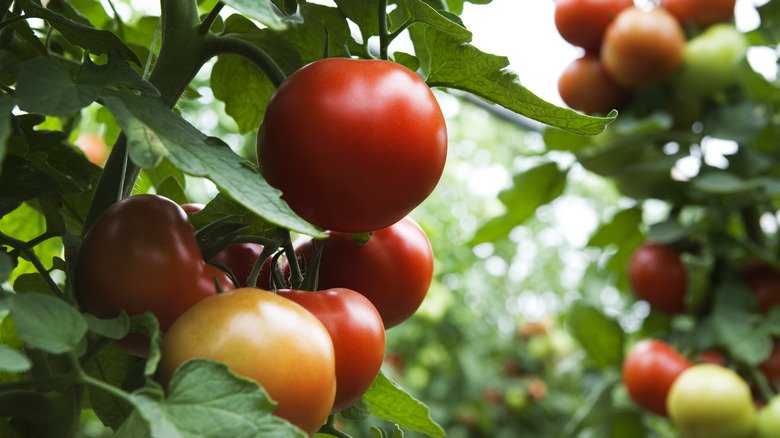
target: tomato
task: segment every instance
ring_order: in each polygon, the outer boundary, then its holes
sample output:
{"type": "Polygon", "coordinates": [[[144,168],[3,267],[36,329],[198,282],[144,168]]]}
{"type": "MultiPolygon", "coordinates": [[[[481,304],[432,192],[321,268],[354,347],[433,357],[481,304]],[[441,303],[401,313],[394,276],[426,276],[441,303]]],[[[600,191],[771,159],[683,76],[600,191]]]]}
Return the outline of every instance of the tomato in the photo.
{"type": "Polygon", "coordinates": [[[772,350],[769,357],[759,364],[758,368],[764,375],[771,386],[776,390],[780,390],[780,349],[776,344],[772,350]]]}
{"type": "Polygon", "coordinates": [[[723,22],[728,22],[733,19],[736,0],[661,0],[660,6],[671,13],[685,26],[694,26],[703,29],[713,24],[723,22]]]}
{"type": "Polygon", "coordinates": [[[619,84],[631,88],[643,87],[662,81],[671,75],[681,62],[686,41],[686,37],[678,21],[666,10],[658,8],[647,10],[632,7],[622,11],[608,27],[605,33],[601,49],[601,58],[605,69],[619,84]]]}
{"type": "MultiPolygon", "coordinates": [[[[257,260],[261,255],[264,249],[263,245],[252,243],[237,243],[228,246],[213,257],[213,261],[221,263],[233,273],[240,286],[246,287],[252,269],[257,260]]],[[[270,288],[270,260],[266,260],[263,265],[257,279],[256,287],[267,290],[270,288]]],[[[193,203],[189,203],[181,206],[184,211],[188,214],[193,214],[203,209],[204,205],[193,203]]]]}
{"type": "Polygon", "coordinates": [[[780,303],[780,273],[769,265],[761,261],[756,260],[746,263],[741,269],[741,273],[744,280],[747,285],[756,298],[758,305],[758,309],[763,313],[767,313],[775,306],[780,303]]]}
{"type": "Polygon", "coordinates": [[[203,300],[184,313],[170,328],[164,339],[157,377],[166,388],[175,370],[184,362],[193,358],[205,358],[224,362],[236,374],[257,381],[277,404],[274,414],[289,421],[312,436],[326,420],[333,404],[336,388],[334,347],[327,330],[314,315],[293,301],[260,289],[242,288],[216,295],[203,300]]]}
{"type": "MultiPolygon", "coordinates": [[[[433,274],[433,252],[429,241],[423,230],[412,218],[407,217],[389,227],[374,232],[368,242],[360,246],[353,241],[349,234],[330,232],[327,238],[317,243],[322,249],[318,285],[320,289],[341,288],[352,289],[367,297],[374,305],[382,317],[385,329],[393,327],[411,317],[419,307],[426,295],[431,283],[433,274]]],[[[296,253],[300,254],[307,260],[311,260],[314,253],[314,241],[310,239],[296,243],[296,253]]]]}
{"type": "Polygon", "coordinates": [[[747,53],[748,45],[746,37],[731,24],[718,24],[710,27],[702,33],[686,43],[681,66],[677,76],[677,85],[696,97],[705,97],[715,92],[723,90],[732,85],[736,82],[736,63],[747,53]]]}
{"type": "Polygon", "coordinates": [[[558,90],[562,99],[570,108],[587,114],[600,113],[606,113],[620,106],[627,101],[631,94],[630,90],[616,83],[605,71],[599,57],[594,55],[586,55],[574,60],[565,68],[558,80],[558,90]]]}
{"type": "Polygon", "coordinates": [[[769,404],[760,410],[758,414],[757,427],[755,438],[780,438],[780,396],[775,396],[769,403],[769,404]]]}
{"type": "Polygon", "coordinates": [[[276,291],[278,295],[294,301],[313,313],[325,326],[332,339],[335,353],[336,393],[331,413],[340,412],[356,402],[369,388],[378,374],[384,359],[385,343],[385,333],[381,317],[371,302],[364,296],[350,289],[337,288],[313,292],[285,289],[276,291]]]}
{"type": "Polygon", "coordinates": [[[682,372],[692,366],[691,362],[680,354],[668,344],[659,340],[642,340],[634,346],[624,360],[622,372],[623,381],[629,394],[636,404],[662,417],[667,415],[667,396],[673,383],[682,372]]]}
{"type": "Polygon", "coordinates": [[[648,302],[653,307],[671,313],[681,313],[685,311],[685,298],[688,282],[686,269],[678,253],[665,245],[648,241],[635,250],[629,262],[628,272],[629,282],[638,297],[648,302]]]}
{"type": "Polygon", "coordinates": [[[746,438],[751,436],[756,426],[756,411],[749,386],[740,376],[730,369],[712,364],[697,364],[684,371],[673,384],[668,394],[667,405],[669,416],[683,438],[746,438]]]}
{"type": "Polygon", "coordinates": [[[604,32],[609,24],[621,10],[633,6],[633,0],[556,0],[554,18],[556,27],[563,39],[572,44],[584,48],[587,52],[595,53],[599,50],[604,32]]]}
{"type": "Polygon", "coordinates": [[[696,361],[698,363],[707,363],[714,364],[722,366],[726,366],[726,360],[720,352],[716,350],[707,350],[702,352],[697,356],[696,361]]]}
{"type": "Polygon", "coordinates": [[[270,100],[258,133],[257,152],[260,172],[270,184],[282,191],[282,197],[299,216],[322,229],[351,233],[370,232],[389,226],[405,216],[431,193],[441,176],[447,153],[447,134],[445,120],[435,97],[424,81],[407,68],[389,61],[328,58],[311,63],[292,74],[278,88],[270,100]]]}
{"type": "Polygon", "coordinates": [[[108,156],[109,150],[102,136],[92,133],[81,133],[74,143],[86,156],[92,163],[100,166],[104,165],[108,156]]]}
{"type": "MultiPolygon", "coordinates": [[[[224,291],[235,288],[226,273],[204,261],[194,235],[194,230],[185,213],[175,202],[157,195],[141,194],[120,200],[100,215],[85,236],[76,265],[75,289],[78,300],[88,312],[102,318],[114,318],[123,310],[130,315],[137,315],[149,311],[157,317],[161,331],[165,332],[177,317],[199,301],[217,293],[216,280],[224,291]]],[[[131,342],[126,347],[135,354],[144,356],[148,347],[131,342]]]]}

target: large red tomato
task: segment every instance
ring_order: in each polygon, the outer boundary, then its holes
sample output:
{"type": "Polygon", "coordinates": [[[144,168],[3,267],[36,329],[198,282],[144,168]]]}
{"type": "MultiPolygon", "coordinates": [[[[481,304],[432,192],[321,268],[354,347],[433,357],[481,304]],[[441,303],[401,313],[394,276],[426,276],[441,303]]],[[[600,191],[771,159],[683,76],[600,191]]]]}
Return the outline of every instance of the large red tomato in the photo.
{"type": "Polygon", "coordinates": [[[728,22],[733,19],[736,0],[661,0],[660,6],[670,12],[685,26],[694,26],[703,29],[713,24],[721,22],[728,22]]]}
{"type": "Polygon", "coordinates": [[[622,11],[608,27],[605,33],[601,50],[601,58],[606,70],[618,83],[630,88],[646,86],[659,82],[671,75],[681,62],[686,40],[685,34],[677,19],[664,9],[658,8],[647,10],[632,7],[622,11]]]}
{"type": "MultiPolygon", "coordinates": [[[[409,216],[396,223],[373,233],[368,242],[361,246],[355,243],[348,234],[331,232],[328,238],[316,243],[323,249],[319,269],[319,289],[342,288],[352,289],[367,297],[379,311],[386,329],[399,324],[409,318],[418,309],[426,295],[431,283],[433,274],[433,253],[429,240],[420,226],[409,216]]],[[[307,261],[311,260],[314,253],[314,241],[310,239],[296,244],[296,253],[302,254],[307,261]]]]}
{"type": "MultiPolygon", "coordinates": [[[[102,318],[117,317],[122,309],[130,315],[137,315],[149,311],[157,317],[161,331],[165,332],[175,319],[200,300],[217,293],[216,280],[224,291],[233,289],[234,285],[224,272],[204,261],[194,235],[194,230],[185,213],[175,202],[157,195],[143,194],[123,199],[110,207],[98,217],[84,238],[77,261],[75,283],[78,300],[88,312],[102,318]]],[[[135,354],[144,355],[147,347],[125,345],[135,354]]]]}
{"type": "Polygon", "coordinates": [[[381,317],[371,302],[364,296],[350,289],[336,288],[314,292],[286,289],[278,290],[277,294],[296,302],[314,314],[324,325],[332,338],[335,354],[335,366],[337,386],[335,399],[331,412],[336,413],[346,409],[361,397],[369,388],[378,374],[384,358],[385,342],[385,333],[381,317]]]}
{"type": "Polygon", "coordinates": [[[441,176],[446,158],[447,138],[445,120],[436,99],[424,81],[405,67],[389,61],[328,58],[311,63],[292,74],[279,87],[269,102],[258,133],[257,152],[260,171],[269,183],[282,191],[282,197],[298,215],[322,229],[353,233],[369,232],[389,226],[405,216],[431,193],[441,176]]]}
{"type": "Polygon", "coordinates": [[[775,306],[780,303],[780,272],[769,265],[761,261],[755,260],[747,263],[742,267],[741,272],[744,280],[756,298],[758,303],[759,310],[763,313],[767,313],[775,306]]]}
{"type": "Polygon", "coordinates": [[[618,14],[621,10],[633,6],[633,0],[557,0],[555,4],[554,20],[558,31],[564,40],[572,44],[583,48],[590,53],[595,53],[599,51],[604,32],[609,24],[618,14]]]}
{"type": "Polygon", "coordinates": [[[636,404],[658,415],[667,416],[667,396],[676,378],[685,370],[692,366],[691,362],[666,343],[658,340],[644,340],[637,343],[625,358],[623,366],[623,381],[631,397],[636,404]]]}
{"type": "Polygon", "coordinates": [[[600,113],[606,113],[619,107],[627,101],[631,94],[630,90],[618,84],[607,74],[598,56],[592,55],[586,55],[574,60],[564,70],[558,80],[558,87],[559,93],[564,103],[574,110],[581,111],[587,114],[600,113]]]}
{"type": "Polygon", "coordinates": [[[681,313],[685,311],[685,297],[688,286],[687,271],[678,254],[667,246],[659,243],[647,242],[636,249],[629,262],[628,273],[630,284],[638,297],[648,302],[653,307],[671,313],[681,313]]]}
{"type": "Polygon", "coordinates": [[[191,308],[172,325],[165,337],[157,377],[166,388],[174,372],[182,363],[193,358],[205,358],[223,362],[237,374],[259,382],[277,404],[274,414],[289,421],[312,436],[326,420],[333,404],[336,388],[334,348],[328,331],[314,315],[295,302],[259,289],[243,288],[209,297],[191,308]]]}

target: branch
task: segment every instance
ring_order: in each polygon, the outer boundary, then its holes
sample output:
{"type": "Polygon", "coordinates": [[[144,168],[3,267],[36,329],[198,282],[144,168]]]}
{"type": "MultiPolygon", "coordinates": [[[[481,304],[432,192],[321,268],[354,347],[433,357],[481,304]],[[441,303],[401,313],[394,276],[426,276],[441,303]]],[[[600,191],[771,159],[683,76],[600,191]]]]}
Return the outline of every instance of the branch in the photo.
{"type": "Polygon", "coordinates": [[[222,54],[235,54],[244,57],[260,68],[269,79],[276,88],[286,79],[286,75],[271,57],[266,52],[256,45],[244,40],[228,36],[207,35],[206,40],[206,55],[210,58],[222,54]]]}

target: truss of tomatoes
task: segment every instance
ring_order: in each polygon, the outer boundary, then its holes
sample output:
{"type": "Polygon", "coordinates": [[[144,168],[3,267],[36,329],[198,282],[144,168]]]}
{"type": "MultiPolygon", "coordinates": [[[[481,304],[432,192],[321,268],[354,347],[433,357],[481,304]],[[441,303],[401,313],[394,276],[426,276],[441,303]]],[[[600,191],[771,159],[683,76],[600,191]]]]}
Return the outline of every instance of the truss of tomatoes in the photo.
{"type": "Polygon", "coordinates": [[[558,83],[559,94],[566,105],[575,110],[590,114],[604,113],[621,108],[629,102],[634,90],[659,83],[676,75],[676,86],[696,97],[703,97],[730,86],[735,80],[733,65],[747,50],[746,40],[730,23],[733,19],[736,0],[662,0],[654,9],[635,8],[633,0],[558,0],[555,6],[554,19],[557,30],[565,41],[584,50],[584,54],[570,63],[560,75],[558,83]]]}

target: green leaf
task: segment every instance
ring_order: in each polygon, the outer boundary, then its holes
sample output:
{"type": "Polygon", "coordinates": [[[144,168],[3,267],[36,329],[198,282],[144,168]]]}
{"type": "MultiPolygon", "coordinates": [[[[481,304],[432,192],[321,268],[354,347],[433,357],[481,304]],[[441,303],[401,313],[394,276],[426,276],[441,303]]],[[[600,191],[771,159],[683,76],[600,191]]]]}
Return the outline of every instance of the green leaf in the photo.
{"type": "Polygon", "coordinates": [[[16,104],[13,98],[6,94],[0,94],[0,171],[2,171],[3,162],[7,152],[7,141],[11,133],[12,126],[11,123],[12,110],[16,104]]]}
{"type": "Polygon", "coordinates": [[[338,9],[349,19],[358,25],[363,41],[367,41],[372,36],[379,34],[378,18],[379,12],[377,7],[378,3],[374,1],[356,0],[340,0],[338,3],[338,9]]]}
{"type": "Polygon", "coordinates": [[[346,45],[356,55],[368,55],[362,47],[358,45],[352,37],[352,33],[345,17],[338,9],[322,5],[307,2],[300,5],[300,13],[304,22],[291,22],[289,27],[281,33],[292,45],[300,57],[303,65],[323,58],[326,48],[330,57],[347,56],[346,45]]]}
{"type": "Polygon", "coordinates": [[[470,42],[472,39],[472,33],[461,24],[452,20],[435,9],[423,0],[404,0],[399,2],[399,7],[395,10],[391,12],[392,21],[399,26],[407,20],[412,23],[421,23],[446,34],[460,42],[470,42]],[[402,16],[397,16],[402,13],[402,16]]]}
{"type": "Polygon", "coordinates": [[[712,313],[712,322],[716,331],[717,338],[730,352],[739,361],[752,366],[758,365],[769,355],[773,345],[772,337],[767,326],[762,324],[763,318],[754,311],[756,306],[755,298],[745,284],[738,280],[728,279],[717,286],[714,292],[714,301],[712,313]]]}
{"type": "Polygon", "coordinates": [[[89,330],[101,336],[116,340],[120,339],[126,336],[130,328],[130,319],[126,313],[123,310],[118,317],[111,319],[101,319],[91,314],[83,314],[89,330]]]}
{"type": "Polygon", "coordinates": [[[547,162],[513,176],[513,186],[499,193],[498,197],[508,210],[503,215],[490,219],[478,229],[471,241],[472,245],[484,242],[491,242],[508,236],[512,229],[526,220],[542,205],[548,204],[562,194],[566,184],[568,171],[560,169],[555,162],[547,162]]]}
{"type": "MultiPolygon", "coordinates": [[[[116,387],[120,387],[127,391],[132,391],[143,385],[143,376],[142,369],[144,361],[127,353],[115,344],[111,343],[100,350],[96,358],[90,362],[87,371],[89,375],[116,387]]],[[[126,400],[114,394],[97,389],[93,390],[90,388],[88,394],[90,406],[104,424],[114,429],[118,428],[130,415],[134,407],[126,400]]]]}
{"type": "Polygon", "coordinates": [[[61,300],[47,295],[32,293],[7,295],[11,299],[10,314],[14,322],[19,337],[31,345],[47,352],[58,354],[75,350],[87,331],[87,323],[79,312],[73,307],[61,300]]]}
{"type": "Polygon", "coordinates": [[[224,364],[204,359],[196,359],[185,362],[176,372],[169,385],[167,399],[160,400],[144,391],[133,392],[131,399],[139,413],[148,424],[152,437],[197,437],[222,436],[234,438],[247,437],[276,437],[281,438],[306,437],[305,433],[285,421],[271,414],[275,405],[256,382],[236,376],[224,364]]]}
{"type": "Polygon", "coordinates": [[[645,239],[640,227],[642,226],[642,209],[638,207],[632,207],[616,213],[609,222],[602,224],[591,237],[587,246],[605,249],[616,249],[606,266],[611,270],[619,273],[625,279],[626,267],[630,258],[634,251],[645,239]]]}
{"type": "Polygon", "coordinates": [[[516,75],[505,69],[510,65],[507,58],[485,53],[470,44],[465,44],[440,31],[429,28],[426,32],[426,41],[431,59],[426,82],[432,87],[452,88],[470,92],[484,99],[500,105],[510,110],[534,120],[578,134],[594,135],[602,132],[610,122],[616,118],[615,111],[605,118],[586,116],[569,109],[559,107],[543,100],[521,85],[516,75]]]}
{"type": "Polygon", "coordinates": [[[430,416],[430,411],[428,407],[404,391],[394,382],[380,372],[368,391],[364,394],[363,398],[373,415],[386,420],[397,423],[402,427],[412,431],[423,433],[432,437],[444,437],[446,432],[430,416]]]}
{"type": "Polygon", "coordinates": [[[262,23],[273,29],[281,30],[287,27],[286,22],[281,19],[273,10],[271,0],[224,0],[224,3],[232,7],[245,15],[262,23]]]}
{"type": "Polygon", "coordinates": [[[198,230],[214,222],[227,216],[237,216],[235,221],[243,224],[249,226],[246,234],[256,235],[269,237],[273,237],[275,227],[261,217],[234,201],[224,194],[218,194],[215,198],[208,203],[201,211],[189,215],[191,223],[198,230]]]}
{"type": "Polygon", "coordinates": [[[187,174],[208,178],[222,191],[226,192],[235,200],[272,223],[306,234],[321,236],[322,234],[318,229],[299,218],[280,198],[280,192],[266,183],[255,167],[231,150],[229,146],[214,138],[208,138],[183,119],[177,116],[158,100],[146,96],[108,91],[105,100],[106,105],[117,117],[120,124],[127,132],[129,141],[143,141],[149,132],[159,139],[160,152],[168,158],[172,164],[187,174]],[[143,126],[142,130],[129,128],[143,126]],[[134,139],[134,135],[142,137],[134,139]]]}
{"type": "Polygon", "coordinates": [[[93,90],[80,87],[73,82],[68,72],[60,63],[49,58],[34,58],[19,64],[19,72],[16,93],[19,107],[25,111],[55,116],[63,115],[78,110],[89,105],[95,100],[96,94],[93,90]]]}
{"type": "Polygon", "coordinates": [[[737,195],[751,192],[761,187],[762,183],[757,180],[745,180],[732,173],[724,171],[715,171],[713,170],[699,175],[692,181],[695,188],[705,193],[717,195],[737,195]]]}
{"type": "Polygon", "coordinates": [[[119,56],[116,51],[113,50],[108,53],[108,59],[106,64],[102,65],[95,64],[89,57],[85,57],[81,68],[75,78],[75,83],[84,86],[97,89],[115,87],[120,85],[130,89],[139,90],[153,96],[160,96],[159,91],[150,83],[142,78],[140,74],[130,66],[125,59],[119,56]]]}
{"type": "Polygon", "coordinates": [[[0,371],[4,372],[17,373],[26,372],[31,368],[32,364],[25,354],[14,348],[0,344],[0,371]]]}
{"type": "Polygon", "coordinates": [[[595,307],[579,302],[572,307],[569,313],[568,325],[573,336],[578,340],[595,364],[602,369],[612,366],[618,366],[622,363],[624,352],[625,333],[618,322],[608,317],[595,307]]]}
{"type": "Polygon", "coordinates": [[[236,55],[221,55],[213,66],[211,80],[212,88],[215,98],[225,101],[225,110],[237,123],[239,132],[243,134],[257,129],[264,115],[266,106],[275,89],[270,81],[255,64],[243,57],[236,55]]]}

